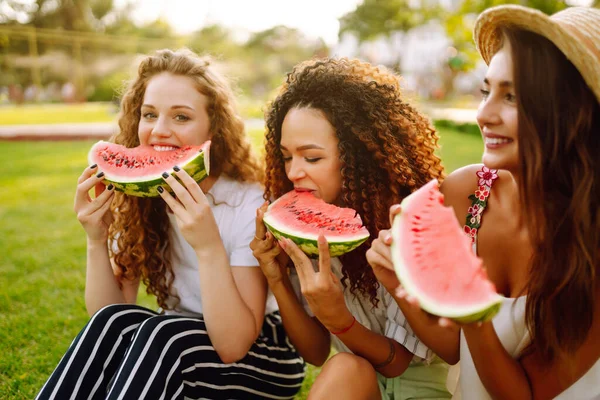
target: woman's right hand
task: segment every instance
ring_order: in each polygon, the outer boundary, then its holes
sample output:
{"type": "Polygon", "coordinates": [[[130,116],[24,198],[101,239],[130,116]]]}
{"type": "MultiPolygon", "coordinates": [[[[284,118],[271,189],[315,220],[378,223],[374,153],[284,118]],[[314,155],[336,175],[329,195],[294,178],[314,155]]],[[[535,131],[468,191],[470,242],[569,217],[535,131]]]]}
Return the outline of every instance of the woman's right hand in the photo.
{"type": "Polygon", "coordinates": [[[270,285],[280,282],[287,277],[287,271],[286,267],[289,260],[288,256],[281,248],[271,233],[267,231],[263,222],[263,218],[269,203],[265,202],[257,211],[255,236],[250,244],[254,257],[258,260],[259,265],[269,284],[270,285]]]}
{"type": "MultiPolygon", "coordinates": [[[[367,261],[372,268],[377,279],[391,294],[400,287],[400,282],[395,272],[391,255],[391,245],[392,241],[391,228],[388,230],[381,230],[377,238],[373,240],[370,248],[366,253],[367,261]]],[[[393,205],[390,209],[389,217],[391,226],[395,217],[401,210],[399,205],[393,205]]]]}
{"type": "Polygon", "coordinates": [[[112,214],[110,211],[110,206],[114,197],[114,189],[111,183],[107,188],[102,182],[104,178],[104,173],[96,173],[97,166],[93,165],[85,169],[79,178],[74,201],[74,210],[79,221],[85,230],[89,240],[96,241],[106,241],[108,238],[108,229],[113,220],[112,214]],[[97,196],[93,199],[89,196],[89,192],[93,187],[97,196]]]}

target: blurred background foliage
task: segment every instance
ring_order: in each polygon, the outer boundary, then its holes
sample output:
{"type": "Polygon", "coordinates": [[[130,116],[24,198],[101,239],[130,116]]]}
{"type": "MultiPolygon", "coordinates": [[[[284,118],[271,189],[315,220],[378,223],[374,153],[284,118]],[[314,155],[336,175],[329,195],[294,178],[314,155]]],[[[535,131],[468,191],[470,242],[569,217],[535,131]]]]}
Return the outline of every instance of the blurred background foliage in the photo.
{"type": "MultiPolygon", "coordinates": [[[[123,7],[116,7],[113,0],[0,0],[0,102],[117,101],[119,89],[133,70],[137,56],[159,48],[187,47],[201,54],[208,53],[214,56],[225,72],[237,82],[242,100],[262,102],[270,97],[294,64],[306,59],[330,55],[349,55],[386,65],[407,76],[416,92],[427,83],[428,87],[419,92],[423,97],[437,100],[451,98],[458,92],[473,92],[473,87],[467,83],[456,89],[461,74],[467,76],[477,67],[479,60],[472,41],[472,28],[477,14],[486,8],[500,4],[515,3],[537,8],[550,15],[580,0],[363,0],[354,10],[340,17],[339,43],[352,43],[331,48],[321,39],[310,39],[297,29],[281,25],[252,33],[242,41],[225,26],[211,23],[188,35],[176,35],[174,28],[161,18],[141,24],[133,22],[132,11],[141,4],[128,3],[123,7]],[[410,32],[421,32],[416,40],[438,31],[444,36],[436,54],[423,61],[436,66],[425,70],[410,62],[409,50],[404,51],[410,32]],[[384,50],[374,50],[377,42],[385,44],[384,50]],[[393,47],[394,40],[402,45],[393,47]]],[[[587,4],[598,8],[600,1],[588,0],[587,4]]]]}

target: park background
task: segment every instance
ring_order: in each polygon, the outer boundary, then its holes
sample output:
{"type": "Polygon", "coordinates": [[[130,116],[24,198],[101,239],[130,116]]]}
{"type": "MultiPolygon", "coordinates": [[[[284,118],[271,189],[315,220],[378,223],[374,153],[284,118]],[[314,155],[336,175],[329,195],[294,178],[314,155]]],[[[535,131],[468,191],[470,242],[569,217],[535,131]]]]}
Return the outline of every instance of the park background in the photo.
{"type": "MultiPolygon", "coordinates": [[[[221,70],[235,82],[241,112],[247,122],[247,135],[256,150],[262,152],[264,109],[293,65],[308,58],[328,56],[353,57],[391,68],[401,75],[406,98],[431,117],[440,135],[440,154],[448,173],[461,166],[480,161],[482,145],[475,119],[479,88],[485,68],[474,48],[471,31],[478,12],[497,4],[516,3],[534,7],[549,14],[572,5],[600,7],[600,0],[342,0],[327,1],[252,0],[0,0],[0,399],[32,399],[88,318],[84,305],[85,259],[85,236],[71,209],[76,181],[86,164],[87,151],[96,140],[108,137],[116,128],[121,88],[134,71],[140,56],[157,49],[187,47],[199,53],[212,55],[221,70]]],[[[309,367],[304,387],[298,398],[303,400],[319,368],[309,367]]],[[[140,290],[141,304],[156,309],[155,301],[140,290]]]]}

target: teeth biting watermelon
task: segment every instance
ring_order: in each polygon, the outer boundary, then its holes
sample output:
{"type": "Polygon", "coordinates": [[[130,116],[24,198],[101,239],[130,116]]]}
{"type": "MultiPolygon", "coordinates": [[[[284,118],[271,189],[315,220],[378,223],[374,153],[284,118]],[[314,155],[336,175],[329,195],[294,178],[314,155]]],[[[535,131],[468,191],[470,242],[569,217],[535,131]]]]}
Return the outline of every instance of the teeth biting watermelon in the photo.
{"type": "Polygon", "coordinates": [[[298,245],[300,249],[310,257],[318,257],[318,235],[322,231],[328,243],[331,257],[336,257],[351,251],[366,241],[370,235],[367,229],[363,227],[361,218],[355,211],[349,208],[341,208],[327,203],[308,192],[299,192],[292,190],[279,198],[270,205],[262,220],[275,238],[287,237],[298,245]]]}
{"type": "Polygon", "coordinates": [[[173,167],[177,166],[186,171],[195,181],[200,182],[209,175],[209,160],[210,140],[199,146],[187,146],[171,149],[165,146],[159,146],[155,147],[147,145],[130,148],[110,142],[100,141],[93,145],[88,154],[89,164],[98,164],[98,171],[105,172],[105,181],[113,184],[115,189],[129,195],[140,197],[155,197],[160,196],[156,188],[160,185],[169,190],[162,177],[163,172],[174,174],[173,167]]]}
{"type": "Polygon", "coordinates": [[[452,209],[443,205],[443,195],[439,190],[437,181],[430,182],[404,199],[401,204],[401,212],[395,217],[392,228],[392,258],[396,273],[404,288],[408,294],[418,299],[422,309],[436,316],[445,317],[464,323],[490,320],[500,309],[503,297],[496,293],[495,286],[488,279],[481,260],[473,253],[470,240],[461,229],[452,209]]]}

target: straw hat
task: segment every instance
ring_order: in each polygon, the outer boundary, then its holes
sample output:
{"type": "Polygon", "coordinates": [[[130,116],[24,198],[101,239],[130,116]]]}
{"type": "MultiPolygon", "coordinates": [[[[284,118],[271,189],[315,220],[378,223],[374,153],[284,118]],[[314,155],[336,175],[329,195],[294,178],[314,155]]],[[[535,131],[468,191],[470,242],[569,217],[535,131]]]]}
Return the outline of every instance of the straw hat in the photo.
{"type": "Polygon", "coordinates": [[[514,5],[506,5],[491,8],[481,13],[477,19],[474,31],[474,39],[478,50],[486,63],[489,64],[501,41],[498,28],[504,26],[513,26],[536,33],[546,38],[556,45],[574,65],[579,71],[600,102],[600,9],[585,7],[570,7],[549,16],[535,9],[514,5]]]}

